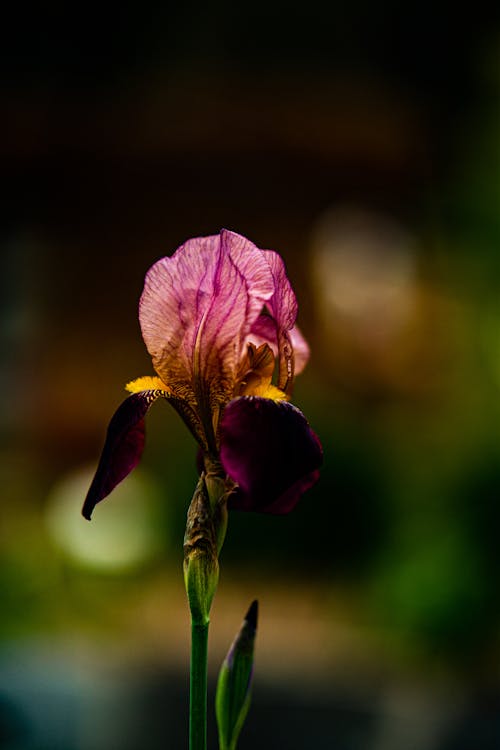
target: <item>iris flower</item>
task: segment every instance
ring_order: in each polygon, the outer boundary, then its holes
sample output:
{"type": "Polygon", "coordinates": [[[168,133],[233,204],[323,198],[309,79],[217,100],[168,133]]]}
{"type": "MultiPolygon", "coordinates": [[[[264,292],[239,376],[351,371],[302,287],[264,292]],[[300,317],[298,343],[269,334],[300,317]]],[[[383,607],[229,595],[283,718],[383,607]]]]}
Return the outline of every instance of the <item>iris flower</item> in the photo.
{"type": "Polygon", "coordinates": [[[308,346],[296,325],[297,303],[281,257],[273,251],[261,250],[244,237],[224,229],[217,235],[187,240],[172,256],[160,259],[148,271],[139,305],[139,319],[143,337],[157,375],[138,378],[125,387],[132,394],[121,404],[111,420],[98,467],[83,507],[83,515],[89,520],[94,508],[140,462],[145,438],[144,416],[157,399],[166,399],[176,409],[199,444],[203,464],[216,465],[230,488],[228,508],[282,514],[292,510],[302,494],[316,482],[322,457],[321,445],[301,412],[289,402],[295,375],[303,370],[309,355],[308,346]]]}

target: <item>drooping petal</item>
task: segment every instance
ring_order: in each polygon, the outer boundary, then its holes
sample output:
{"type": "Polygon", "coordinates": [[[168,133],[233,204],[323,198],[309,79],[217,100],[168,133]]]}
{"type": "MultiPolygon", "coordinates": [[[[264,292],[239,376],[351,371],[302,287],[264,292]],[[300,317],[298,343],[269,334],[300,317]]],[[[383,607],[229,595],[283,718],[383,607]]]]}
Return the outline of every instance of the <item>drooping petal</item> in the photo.
{"type": "Polygon", "coordinates": [[[95,505],[107,496],[114,488],[120,482],[132,471],[139,462],[144,448],[145,438],[144,416],[153,402],[165,393],[161,390],[147,390],[130,395],[118,408],[109,424],[105,441],[98,466],[83,506],[82,513],[85,518],[90,520],[95,505]]]}
{"type": "Polygon", "coordinates": [[[158,377],[146,376],[142,376],[126,384],[126,390],[132,393],[137,393],[143,391],[152,391],[156,390],[161,391],[161,395],[168,399],[170,403],[179,414],[196,440],[203,449],[208,449],[204,429],[197,411],[185,400],[178,398],[172,393],[172,389],[167,385],[158,377]]]}
{"type": "Polygon", "coordinates": [[[308,424],[303,414],[295,407],[287,402],[255,397],[245,397],[232,400],[225,408],[220,425],[220,458],[224,470],[240,486],[229,499],[228,508],[249,511],[256,511],[280,514],[287,513],[293,509],[303,493],[317,481],[319,467],[322,461],[322,450],[319,440],[308,424]]]}
{"type": "Polygon", "coordinates": [[[261,250],[245,238],[223,229],[219,235],[189,240],[177,250],[173,256],[161,259],[148,272],[139,308],[139,315],[143,337],[157,372],[178,397],[185,399],[201,413],[204,424],[207,429],[213,414],[231,398],[236,372],[247,335],[265,304],[274,293],[274,282],[270,266],[261,250]]]}

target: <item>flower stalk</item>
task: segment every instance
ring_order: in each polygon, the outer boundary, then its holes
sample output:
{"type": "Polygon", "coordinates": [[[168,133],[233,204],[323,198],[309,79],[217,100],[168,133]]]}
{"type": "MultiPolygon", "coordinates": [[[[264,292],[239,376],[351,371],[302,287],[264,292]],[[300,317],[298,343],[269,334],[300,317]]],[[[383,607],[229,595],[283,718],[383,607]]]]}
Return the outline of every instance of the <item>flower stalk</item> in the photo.
{"type": "Polygon", "coordinates": [[[184,579],[191,616],[190,704],[189,717],[189,750],[206,750],[207,684],[207,648],[211,606],[218,582],[219,574],[218,553],[224,537],[227,523],[226,500],[227,496],[226,485],[223,479],[219,477],[214,469],[207,472],[203,471],[200,477],[188,510],[184,544],[184,579]]]}
{"type": "Polygon", "coordinates": [[[195,623],[192,619],[191,624],[191,650],[190,673],[190,695],[189,718],[189,750],[206,750],[207,744],[207,668],[208,646],[208,635],[209,623],[203,624],[195,623]]]}

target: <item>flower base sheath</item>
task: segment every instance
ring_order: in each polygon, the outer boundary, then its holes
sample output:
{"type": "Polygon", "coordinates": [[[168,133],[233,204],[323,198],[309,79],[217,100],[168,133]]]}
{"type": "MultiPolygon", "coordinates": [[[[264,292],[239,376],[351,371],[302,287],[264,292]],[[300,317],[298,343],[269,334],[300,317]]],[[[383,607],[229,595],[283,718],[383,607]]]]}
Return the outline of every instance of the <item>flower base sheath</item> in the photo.
{"type": "Polygon", "coordinates": [[[293,509],[302,494],[317,480],[322,454],[320,443],[301,412],[289,402],[295,376],[303,370],[309,355],[308,347],[296,324],[297,302],[279,254],[260,249],[244,237],[224,229],[218,235],[188,240],[170,257],[162,258],[148,270],[139,305],[139,318],[143,337],[157,375],[139,378],[126,385],[131,395],[123,402],[111,420],[99,464],[83,507],[83,515],[89,520],[94,508],[139,462],[144,446],[144,416],[153,402],[162,397],[173,405],[199,444],[205,467],[218,467],[219,475],[227,488],[228,508],[284,514],[293,509]]]}

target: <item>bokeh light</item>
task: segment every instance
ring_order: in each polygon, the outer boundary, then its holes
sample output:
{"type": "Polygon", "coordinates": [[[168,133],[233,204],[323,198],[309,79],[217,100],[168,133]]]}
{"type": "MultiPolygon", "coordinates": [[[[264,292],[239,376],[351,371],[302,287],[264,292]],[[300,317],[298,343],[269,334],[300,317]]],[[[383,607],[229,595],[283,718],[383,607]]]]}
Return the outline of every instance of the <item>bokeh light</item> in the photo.
{"type": "MultiPolygon", "coordinates": [[[[159,489],[141,468],[131,476],[130,481],[121,483],[110,501],[99,506],[96,512],[98,523],[91,523],[89,528],[82,517],[75,513],[75,509],[85,496],[93,476],[94,468],[87,468],[72,473],[58,481],[47,498],[45,517],[50,534],[56,545],[71,560],[87,567],[105,571],[129,570],[151,561],[165,549],[165,538],[161,537],[158,525],[159,489]]],[[[163,498],[163,502],[168,506],[168,499],[163,498]]]]}

